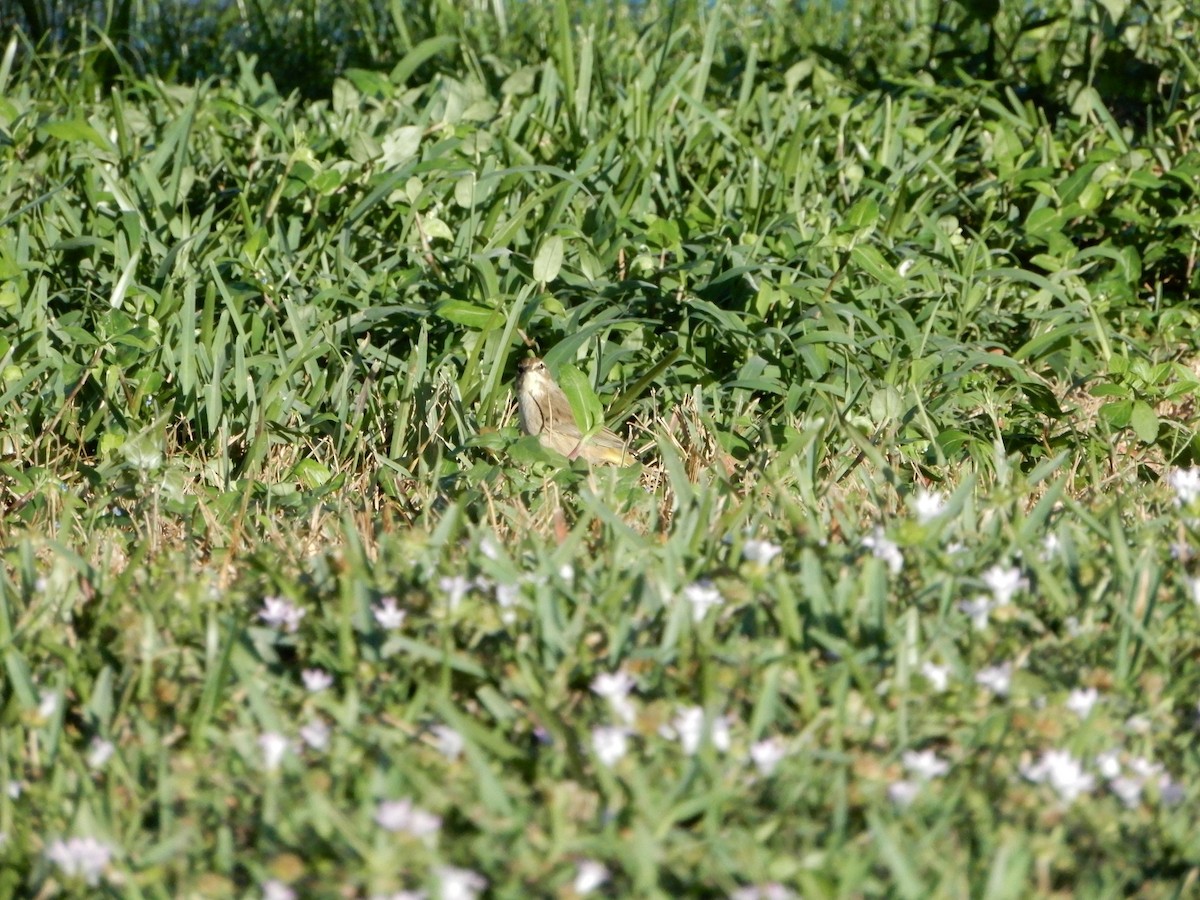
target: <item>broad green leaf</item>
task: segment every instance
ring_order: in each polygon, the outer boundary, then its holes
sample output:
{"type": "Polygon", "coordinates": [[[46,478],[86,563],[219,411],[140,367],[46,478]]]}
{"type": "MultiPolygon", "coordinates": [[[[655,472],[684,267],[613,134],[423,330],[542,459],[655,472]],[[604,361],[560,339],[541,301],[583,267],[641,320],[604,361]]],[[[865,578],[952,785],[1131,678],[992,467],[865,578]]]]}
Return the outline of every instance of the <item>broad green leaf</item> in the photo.
{"type": "Polygon", "coordinates": [[[560,367],[558,375],[558,382],[565,394],[571,407],[572,413],[581,432],[588,434],[603,424],[603,411],[599,400],[585,375],[575,366],[567,364],[560,367]]]}

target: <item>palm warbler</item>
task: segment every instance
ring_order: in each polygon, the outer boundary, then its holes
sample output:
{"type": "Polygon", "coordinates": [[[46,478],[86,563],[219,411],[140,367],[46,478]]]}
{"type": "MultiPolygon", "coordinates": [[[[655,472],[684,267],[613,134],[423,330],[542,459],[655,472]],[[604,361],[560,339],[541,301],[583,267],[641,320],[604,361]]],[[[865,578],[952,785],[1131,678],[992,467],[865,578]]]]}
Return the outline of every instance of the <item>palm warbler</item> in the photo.
{"type": "Polygon", "coordinates": [[[634,458],[622,438],[607,428],[602,428],[584,438],[575,420],[567,397],[552,377],[545,363],[540,358],[524,358],[518,364],[518,374],[516,384],[519,424],[525,434],[537,435],[542,446],[572,458],[581,456],[591,463],[629,465],[634,458]]]}

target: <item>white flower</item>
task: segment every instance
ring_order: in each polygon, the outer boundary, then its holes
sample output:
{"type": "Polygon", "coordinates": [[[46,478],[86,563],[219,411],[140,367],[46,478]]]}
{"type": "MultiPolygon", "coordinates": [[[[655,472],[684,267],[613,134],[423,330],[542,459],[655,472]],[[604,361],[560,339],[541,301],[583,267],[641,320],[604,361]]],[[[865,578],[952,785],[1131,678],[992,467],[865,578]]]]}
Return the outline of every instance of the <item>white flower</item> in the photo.
{"type": "Polygon", "coordinates": [[[1060,553],[1062,549],[1062,541],[1059,535],[1054,532],[1048,532],[1043,539],[1041,556],[1043,560],[1048,560],[1054,557],[1060,553]]]}
{"type": "Polygon", "coordinates": [[[939,517],[945,511],[946,501],[944,495],[939,492],[930,492],[922,487],[912,500],[913,511],[919,523],[926,524],[939,517]]]}
{"type": "Polygon", "coordinates": [[[957,605],[958,609],[970,618],[974,630],[979,631],[985,630],[989,623],[989,618],[993,603],[986,597],[980,596],[970,601],[960,601],[957,605]]]}
{"type": "Polygon", "coordinates": [[[862,539],[863,546],[871,550],[874,556],[883,560],[887,565],[890,571],[894,575],[899,573],[903,566],[903,555],[898,545],[886,537],[882,528],[876,527],[872,533],[862,539]]]}
{"type": "Polygon", "coordinates": [[[1095,762],[1098,770],[1103,777],[1110,780],[1119,776],[1121,769],[1121,765],[1118,750],[1114,749],[1113,750],[1105,751],[1097,755],[1095,762]]]}
{"type": "Polygon", "coordinates": [[[38,714],[41,719],[46,720],[51,718],[58,708],[59,698],[57,691],[51,690],[44,690],[39,694],[38,714]]]}
{"type": "Polygon", "coordinates": [[[788,751],[783,740],[777,736],[753,743],[748,751],[751,760],[762,776],[766,777],[771,775],[779,764],[786,756],[788,751]]]}
{"type": "Polygon", "coordinates": [[[635,685],[634,679],[625,672],[619,671],[610,674],[602,673],[594,678],[591,687],[593,692],[607,700],[614,716],[626,725],[631,725],[636,720],[636,711],[629,699],[629,695],[635,685]]]}
{"type": "Polygon", "coordinates": [[[104,767],[115,751],[114,745],[110,742],[97,736],[92,739],[87,757],[87,763],[90,769],[99,769],[104,767]]]}
{"type": "Polygon", "coordinates": [[[635,679],[626,672],[619,670],[612,673],[601,673],[594,678],[591,684],[592,691],[599,696],[607,700],[620,699],[626,698],[636,685],[635,679]]]}
{"type": "Polygon", "coordinates": [[[602,764],[608,767],[612,767],[626,754],[628,747],[627,732],[623,728],[604,726],[592,729],[592,745],[593,753],[602,764]]]}
{"type": "Polygon", "coordinates": [[[436,869],[436,874],[439,886],[438,900],[474,900],[487,886],[487,880],[473,871],[449,866],[441,866],[436,869]]]}
{"type": "Polygon", "coordinates": [[[1008,605],[1018,590],[1027,587],[1028,583],[1018,567],[1005,567],[996,564],[984,572],[981,578],[992,594],[996,608],[1008,605]]]}
{"type": "Polygon", "coordinates": [[[1177,506],[1189,506],[1200,494],[1200,467],[1191,467],[1186,469],[1175,469],[1168,475],[1168,482],[1176,494],[1175,502],[1177,506]]]}
{"type": "Polygon", "coordinates": [[[23,789],[22,783],[18,780],[9,780],[6,786],[6,792],[10,799],[19,799],[22,793],[23,789]]]}
{"type": "Polygon", "coordinates": [[[317,693],[327,689],[333,684],[333,677],[323,669],[316,668],[302,670],[302,680],[307,690],[312,693],[317,693]]]}
{"type": "Polygon", "coordinates": [[[1200,607],[1200,577],[1193,577],[1188,580],[1188,582],[1193,603],[1200,607]]]}
{"type": "Polygon", "coordinates": [[[439,588],[446,596],[447,606],[451,612],[456,611],[473,585],[473,581],[462,575],[441,577],[438,583],[439,588]]]}
{"type": "Polygon", "coordinates": [[[258,744],[263,755],[264,768],[270,772],[278,769],[285,755],[292,747],[287,737],[277,732],[266,732],[258,737],[258,744]]]}
{"type": "Polygon", "coordinates": [[[454,729],[443,724],[432,726],[431,730],[434,735],[436,749],[447,759],[453,761],[461,755],[465,746],[465,742],[461,734],[454,729]]]}
{"type": "Polygon", "coordinates": [[[319,752],[323,752],[328,748],[331,735],[331,731],[328,725],[321,719],[314,719],[299,729],[299,734],[301,738],[308,747],[319,752]]]}
{"type": "Polygon", "coordinates": [[[796,895],[789,889],[778,883],[768,883],[761,885],[754,885],[738,888],[731,894],[729,900],[794,900],[796,895]]]}
{"type": "Polygon", "coordinates": [[[920,751],[922,752],[906,751],[902,757],[902,763],[908,773],[923,781],[943,776],[950,770],[950,765],[947,761],[940,759],[932,750],[920,751]]]}
{"type": "Polygon", "coordinates": [[[297,631],[300,623],[306,614],[305,610],[293,604],[284,598],[276,596],[270,596],[263,599],[263,606],[259,613],[259,617],[270,627],[293,633],[297,631]]]}
{"type": "Polygon", "coordinates": [[[1125,722],[1126,729],[1132,733],[1137,734],[1148,734],[1151,728],[1151,721],[1146,717],[1139,714],[1133,714],[1125,722]]]}
{"type": "Polygon", "coordinates": [[[686,586],[683,590],[683,597],[692,605],[693,621],[698,622],[704,618],[710,608],[723,604],[723,598],[711,580],[704,579],[686,586]]]}
{"type": "Polygon", "coordinates": [[[499,560],[501,556],[501,550],[495,538],[491,535],[484,535],[480,540],[479,545],[479,549],[483,556],[493,561],[499,560]]]}
{"type": "Polygon", "coordinates": [[[1108,784],[1110,790],[1122,803],[1127,808],[1136,808],[1140,803],[1144,782],[1140,779],[1129,776],[1118,776],[1109,780],[1108,784]]]}
{"type": "Polygon", "coordinates": [[[1161,763],[1155,762],[1144,757],[1138,756],[1130,759],[1128,763],[1128,768],[1138,777],[1144,780],[1161,775],[1163,772],[1163,767],[1161,763]]]}
{"type": "Polygon", "coordinates": [[[975,680],[977,684],[984,687],[999,696],[1007,696],[1011,685],[1012,671],[1013,667],[1011,661],[982,669],[976,674],[975,680]]]}
{"type": "Polygon", "coordinates": [[[290,886],[279,880],[273,878],[263,882],[261,886],[262,890],[262,900],[296,900],[297,894],[290,886]]]}
{"type": "Polygon", "coordinates": [[[407,614],[406,611],[398,609],[396,597],[389,596],[381,599],[380,603],[372,607],[373,616],[380,627],[389,631],[398,629],[402,626],[407,614]]]}
{"type": "Polygon", "coordinates": [[[578,864],[576,873],[573,883],[573,888],[576,894],[582,896],[590,893],[608,881],[610,876],[607,868],[600,862],[593,860],[581,860],[578,864]]]}
{"type": "Polygon", "coordinates": [[[936,692],[941,693],[947,689],[949,680],[950,668],[948,665],[938,665],[930,661],[926,661],[922,666],[920,671],[936,692]]]}
{"type": "Polygon", "coordinates": [[[512,624],[516,619],[516,606],[520,597],[520,585],[515,583],[497,583],[494,587],[495,600],[500,608],[500,620],[506,624],[512,624]]]}
{"type": "MultiPolygon", "coordinates": [[[[701,707],[693,706],[679,710],[669,729],[679,740],[681,748],[686,755],[694,755],[699,749],[704,736],[705,714],[701,707]]],[[[729,722],[726,716],[713,717],[707,733],[714,749],[720,752],[726,752],[730,744],[729,722]]]]}
{"type": "Polygon", "coordinates": [[[93,837],[76,837],[65,840],[59,839],[52,842],[45,850],[46,858],[57,867],[65,878],[81,878],[90,887],[96,887],[114,855],[113,847],[93,837]]]}
{"type": "Polygon", "coordinates": [[[570,582],[574,580],[575,572],[573,565],[569,563],[562,563],[557,570],[558,577],[563,581],[570,582]]]}
{"type": "Polygon", "coordinates": [[[415,806],[410,799],[379,802],[373,820],[382,828],[393,833],[404,833],[416,838],[428,840],[439,833],[442,821],[439,816],[415,806]]]}
{"type": "Polygon", "coordinates": [[[1021,766],[1021,772],[1026,778],[1035,783],[1047,783],[1056,791],[1064,802],[1071,804],[1079,795],[1092,791],[1095,781],[1094,776],[1085,773],[1081,763],[1067,751],[1055,750],[1044,751],[1037,763],[1021,766]]]}
{"type": "Polygon", "coordinates": [[[1099,699],[1099,691],[1094,688],[1081,688],[1071,691],[1066,702],[1067,709],[1082,719],[1086,719],[1099,699]]]}
{"type": "Polygon", "coordinates": [[[743,559],[766,566],[776,556],[780,554],[782,550],[781,546],[765,540],[748,539],[744,542],[742,550],[743,559]]]}
{"type": "Polygon", "coordinates": [[[903,808],[911,805],[920,791],[920,784],[914,781],[900,780],[889,785],[887,792],[889,799],[897,806],[903,808]]]}

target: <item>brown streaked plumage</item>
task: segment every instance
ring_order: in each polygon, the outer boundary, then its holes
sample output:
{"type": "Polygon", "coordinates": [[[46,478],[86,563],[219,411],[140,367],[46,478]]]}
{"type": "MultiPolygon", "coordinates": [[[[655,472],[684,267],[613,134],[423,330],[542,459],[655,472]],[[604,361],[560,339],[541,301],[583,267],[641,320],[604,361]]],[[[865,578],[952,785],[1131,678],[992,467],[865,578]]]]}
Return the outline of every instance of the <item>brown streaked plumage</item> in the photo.
{"type": "Polygon", "coordinates": [[[623,439],[608,428],[602,428],[584,439],[576,423],[568,400],[541,359],[532,357],[519,361],[516,385],[519,424],[525,434],[537,435],[542,446],[572,458],[580,456],[592,463],[627,465],[635,460],[623,439]]]}

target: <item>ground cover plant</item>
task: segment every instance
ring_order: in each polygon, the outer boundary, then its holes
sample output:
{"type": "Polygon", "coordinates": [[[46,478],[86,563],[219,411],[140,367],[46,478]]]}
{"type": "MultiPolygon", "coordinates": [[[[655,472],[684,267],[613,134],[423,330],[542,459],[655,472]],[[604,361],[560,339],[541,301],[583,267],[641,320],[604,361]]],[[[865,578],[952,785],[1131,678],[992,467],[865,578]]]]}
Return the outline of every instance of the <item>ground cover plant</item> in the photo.
{"type": "Polygon", "coordinates": [[[194,6],[116,3],[105,21],[30,3],[0,58],[0,785],[0,897],[868,897],[1189,896],[1200,872],[1193,808],[1200,794],[1196,439],[1198,95],[1196,13],[1176,3],[924,4],[852,1],[840,6],[748,4],[395,4],[230,6],[207,18],[194,6]],[[520,358],[541,355],[585,413],[627,434],[641,465],[591,468],[546,450],[516,429],[511,384],[520,358]]]}

